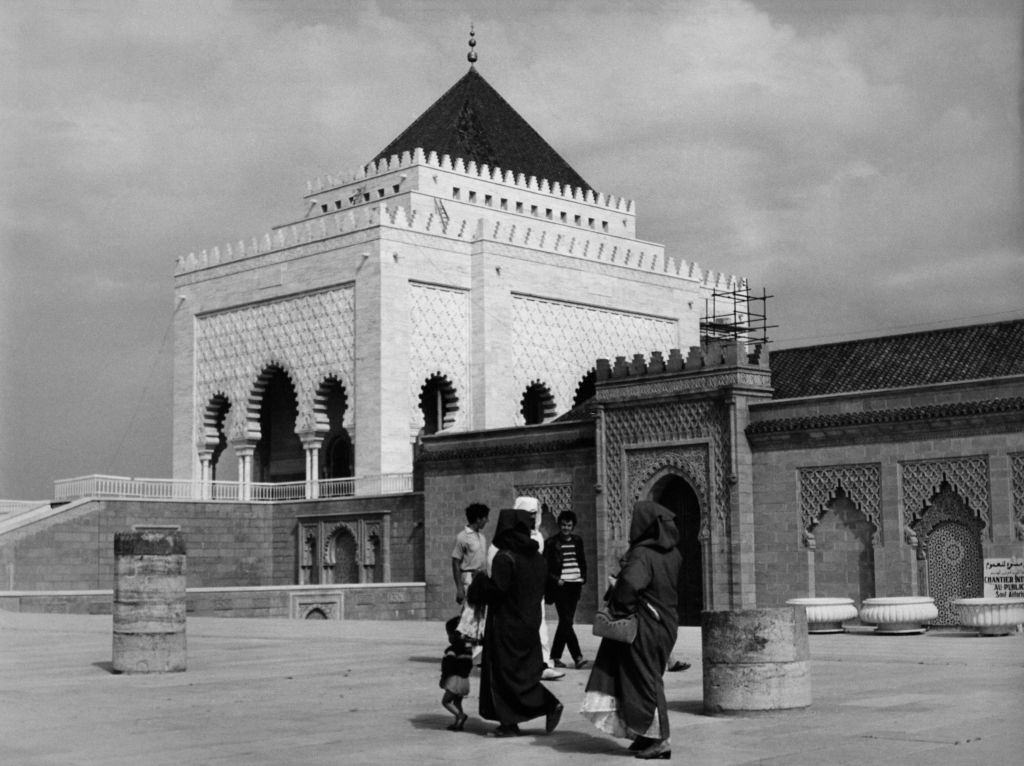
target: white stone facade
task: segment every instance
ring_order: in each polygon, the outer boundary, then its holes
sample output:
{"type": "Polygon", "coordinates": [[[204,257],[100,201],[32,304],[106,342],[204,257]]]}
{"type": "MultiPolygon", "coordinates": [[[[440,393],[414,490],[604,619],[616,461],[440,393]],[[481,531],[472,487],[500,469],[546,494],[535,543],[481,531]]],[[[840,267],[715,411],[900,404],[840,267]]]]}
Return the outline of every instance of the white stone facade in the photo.
{"type": "Polygon", "coordinates": [[[559,186],[418,151],[370,167],[343,182],[332,178],[312,184],[304,203],[311,215],[252,240],[180,258],[175,279],[178,308],[175,328],[174,477],[199,479],[217,437],[211,417],[211,400],[231,403],[222,433],[243,451],[259,439],[262,377],[272,365],[284,370],[294,387],[299,410],[295,430],[309,447],[327,432],[323,390],[329,380],[343,386],[348,402],[344,425],[354,438],[356,475],[409,472],[412,465],[412,445],[423,422],[419,401],[422,385],[434,375],[445,378],[457,405],[444,427],[459,430],[505,427],[523,423],[519,405],[529,384],[541,382],[553,396],[555,416],[572,408],[575,391],[598,357],[694,346],[709,292],[738,288],[739,280],[666,255],[663,246],[635,239],[635,209],[632,202],[559,186]]]}

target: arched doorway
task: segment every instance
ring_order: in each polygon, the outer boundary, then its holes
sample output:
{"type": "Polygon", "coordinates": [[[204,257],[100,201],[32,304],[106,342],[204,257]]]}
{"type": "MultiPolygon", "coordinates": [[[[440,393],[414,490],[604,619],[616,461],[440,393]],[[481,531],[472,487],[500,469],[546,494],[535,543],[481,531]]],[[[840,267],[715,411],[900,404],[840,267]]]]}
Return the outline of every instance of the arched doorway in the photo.
{"type": "Polygon", "coordinates": [[[697,495],[689,483],[679,475],[670,474],[657,481],[650,490],[649,498],[669,509],[674,513],[680,536],[678,547],[683,560],[678,589],[678,616],[680,625],[700,625],[702,611],[704,607],[701,545],[700,540],[700,505],[697,495]]]}
{"type": "Polygon", "coordinates": [[[982,534],[984,524],[968,506],[966,501],[944,478],[929,504],[910,525],[915,535],[926,569],[926,594],[934,598],[939,614],[933,625],[957,625],[960,619],[952,602],[959,598],[982,596],[984,592],[982,534]]]}

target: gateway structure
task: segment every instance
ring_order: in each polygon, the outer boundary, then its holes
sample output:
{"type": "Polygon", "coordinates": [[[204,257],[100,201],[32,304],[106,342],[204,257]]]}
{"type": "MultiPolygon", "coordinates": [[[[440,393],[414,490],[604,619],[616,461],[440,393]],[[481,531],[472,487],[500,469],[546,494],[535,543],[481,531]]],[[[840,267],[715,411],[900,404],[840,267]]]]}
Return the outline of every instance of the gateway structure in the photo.
{"type": "Polygon", "coordinates": [[[592,395],[596,360],[624,349],[665,350],[696,345],[708,296],[744,289],[743,282],[665,253],[664,246],[637,239],[634,202],[595,191],[471,66],[467,73],[366,166],[348,176],[319,178],[309,184],[301,218],[254,239],[212,248],[180,259],[174,276],[178,310],[175,327],[174,477],[193,479],[207,497],[216,497],[216,478],[238,479],[239,499],[252,499],[254,486],[289,484],[274,497],[323,497],[365,488],[371,494],[389,478],[409,478],[418,437],[438,432],[488,429],[550,421],[592,395]]]}

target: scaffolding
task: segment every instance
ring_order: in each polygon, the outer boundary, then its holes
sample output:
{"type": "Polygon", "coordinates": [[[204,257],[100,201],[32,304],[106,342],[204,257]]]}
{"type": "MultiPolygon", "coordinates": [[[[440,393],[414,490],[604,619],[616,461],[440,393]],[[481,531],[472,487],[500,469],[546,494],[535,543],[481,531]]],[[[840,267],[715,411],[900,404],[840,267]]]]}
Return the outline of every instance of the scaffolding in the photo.
{"type": "Polygon", "coordinates": [[[770,341],[768,331],[778,326],[767,323],[767,300],[772,297],[762,287],[760,296],[752,292],[745,283],[737,289],[724,291],[714,290],[705,300],[705,313],[700,323],[701,345],[705,350],[712,342],[721,346],[738,345],[748,354],[758,354],[770,341]]]}

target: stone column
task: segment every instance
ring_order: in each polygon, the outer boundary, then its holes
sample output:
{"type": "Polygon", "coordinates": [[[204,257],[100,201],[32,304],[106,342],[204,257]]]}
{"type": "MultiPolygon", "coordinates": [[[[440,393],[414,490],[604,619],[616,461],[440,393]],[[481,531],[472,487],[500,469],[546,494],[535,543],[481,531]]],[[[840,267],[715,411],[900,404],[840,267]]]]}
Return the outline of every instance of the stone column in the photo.
{"type": "Polygon", "coordinates": [[[131,532],[117,533],[114,538],[115,572],[113,607],[113,639],[112,666],[115,673],[177,672],[186,670],[186,553],[184,539],[179,527],[149,527],[135,526],[131,532]]]}
{"type": "Polygon", "coordinates": [[[198,454],[200,462],[200,485],[198,488],[198,499],[206,500],[211,499],[212,493],[212,450],[200,450],[198,454]]]}
{"type": "Polygon", "coordinates": [[[251,440],[246,439],[232,444],[238,459],[238,483],[239,487],[238,498],[241,502],[251,500],[253,460],[256,444],[251,440]]]}
{"type": "Polygon", "coordinates": [[[324,439],[315,432],[307,432],[298,434],[305,450],[305,473],[306,481],[305,498],[310,499],[319,499],[319,464],[320,460],[319,451],[324,439]]]}
{"type": "Polygon", "coordinates": [[[809,664],[809,648],[806,611],[802,608],[786,607],[714,612],[705,611],[702,617],[703,690],[704,712],[711,715],[808,707],[811,702],[811,684],[809,664]]]}

